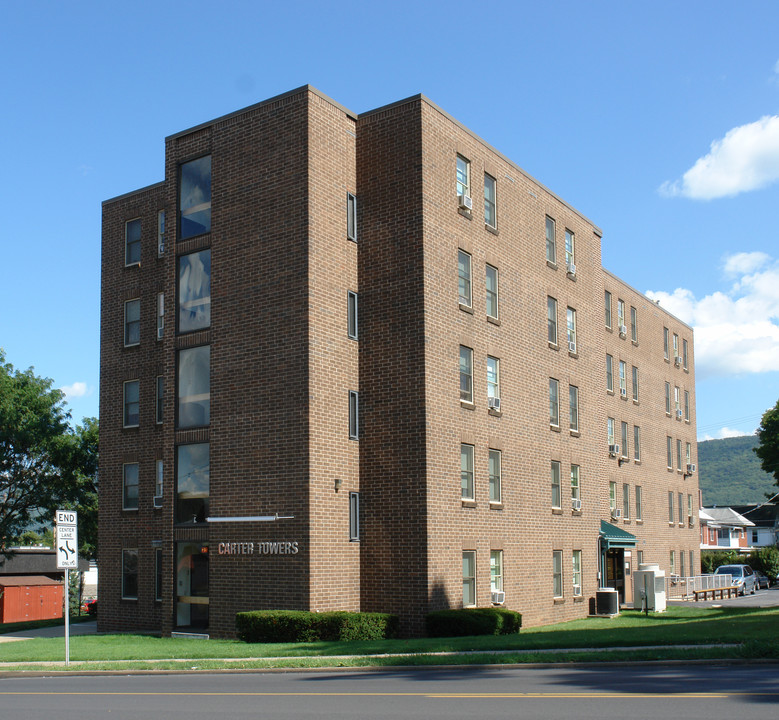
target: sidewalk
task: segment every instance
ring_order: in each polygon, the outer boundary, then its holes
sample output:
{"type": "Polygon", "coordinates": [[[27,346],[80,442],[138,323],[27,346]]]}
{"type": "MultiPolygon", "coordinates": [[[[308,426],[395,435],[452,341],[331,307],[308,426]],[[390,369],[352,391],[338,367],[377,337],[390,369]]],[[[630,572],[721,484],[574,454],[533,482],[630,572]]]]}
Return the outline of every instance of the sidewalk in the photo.
{"type": "MultiPolygon", "coordinates": [[[[32,629],[4,634],[0,634],[0,643],[37,638],[45,638],[64,637],[65,630],[64,625],[32,629]]],[[[70,636],[81,635],[96,634],[97,630],[97,620],[70,624],[70,636]]]]}

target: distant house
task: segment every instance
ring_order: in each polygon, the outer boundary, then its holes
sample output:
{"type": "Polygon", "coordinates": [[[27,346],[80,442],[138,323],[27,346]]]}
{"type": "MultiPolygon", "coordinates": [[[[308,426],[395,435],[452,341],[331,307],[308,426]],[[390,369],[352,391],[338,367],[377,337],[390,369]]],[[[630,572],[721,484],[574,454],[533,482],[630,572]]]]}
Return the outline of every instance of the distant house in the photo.
{"type": "Polygon", "coordinates": [[[701,537],[701,550],[721,550],[734,549],[740,552],[747,552],[751,549],[749,545],[747,530],[755,526],[753,522],[729,507],[702,507],[699,511],[699,517],[701,537]]]}
{"type": "Polygon", "coordinates": [[[754,548],[774,546],[779,544],[779,505],[770,504],[733,506],[732,510],[751,521],[753,525],[748,532],[748,544],[754,548]]]}

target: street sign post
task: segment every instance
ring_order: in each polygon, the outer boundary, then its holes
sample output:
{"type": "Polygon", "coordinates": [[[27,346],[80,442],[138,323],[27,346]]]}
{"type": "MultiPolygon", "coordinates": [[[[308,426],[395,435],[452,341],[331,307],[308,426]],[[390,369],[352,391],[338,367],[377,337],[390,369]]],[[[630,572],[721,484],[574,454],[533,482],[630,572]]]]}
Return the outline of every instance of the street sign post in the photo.
{"type": "Polygon", "coordinates": [[[64,612],[65,618],[65,627],[66,665],[69,665],[69,569],[78,569],[77,511],[57,510],[55,515],[56,535],[56,548],[57,568],[65,570],[64,584],[65,608],[64,612]]]}

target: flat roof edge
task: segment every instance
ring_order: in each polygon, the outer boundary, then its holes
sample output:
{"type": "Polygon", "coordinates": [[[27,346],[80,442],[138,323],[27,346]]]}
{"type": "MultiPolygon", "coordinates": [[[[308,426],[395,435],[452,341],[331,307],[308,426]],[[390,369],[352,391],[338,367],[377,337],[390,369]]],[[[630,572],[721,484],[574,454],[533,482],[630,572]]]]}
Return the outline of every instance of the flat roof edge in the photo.
{"type": "Polygon", "coordinates": [[[122,194],[106,200],[102,201],[101,205],[103,206],[146,192],[159,187],[164,186],[164,180],[153,184],[122,194]]]}

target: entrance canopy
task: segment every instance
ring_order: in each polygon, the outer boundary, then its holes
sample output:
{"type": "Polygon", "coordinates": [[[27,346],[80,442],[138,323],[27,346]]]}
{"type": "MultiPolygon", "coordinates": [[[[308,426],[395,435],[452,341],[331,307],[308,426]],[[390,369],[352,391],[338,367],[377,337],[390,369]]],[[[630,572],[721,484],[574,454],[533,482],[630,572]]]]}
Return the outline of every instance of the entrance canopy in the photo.
{"type": "Polygon", "coordinates": [[[630,533],[611,523],[601,520],[600,527],[600,535],[603,548],[607,550],[614,548],[633,548],[636,544],[636,537],[630,533]]]}

